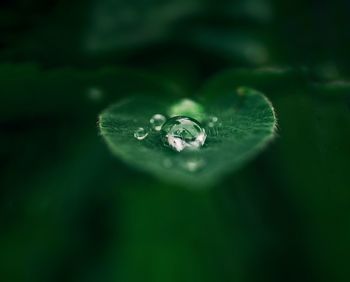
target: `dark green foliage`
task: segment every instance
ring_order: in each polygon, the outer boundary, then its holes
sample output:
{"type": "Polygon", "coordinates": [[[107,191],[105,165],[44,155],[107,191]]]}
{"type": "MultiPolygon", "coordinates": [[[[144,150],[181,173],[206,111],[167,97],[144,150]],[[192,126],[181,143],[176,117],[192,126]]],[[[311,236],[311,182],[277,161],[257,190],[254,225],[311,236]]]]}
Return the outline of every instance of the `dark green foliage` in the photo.
{"type": "Polygon", "coordinates": [[[0,281],[51,282],[58,281],[195,282],[279,282],[283,281],[348,282],[350,277],[348,264],[350,260],[350,180],[349,176],[350,112],[350,60],[349,5],[348,1],[210,0],[52,0],[2,0],[0,7],[0,281]],[[132,127],[147,123],[150,116],[185,97],[203,104],[207,113],[217,115],[227,126],[224,132],[209,132],[207,147],[201,151],[207,160],[207,167],[192,174],[177,169],[176,173],[159,167],[156,157],[186,158],[162,147],[153,137],[142,143],[133,138],[129,119],[135,115],[132,127]],[[114,129],[103,127],[114,138],[108,141],[119,158],[114,157],[99,132],[98,116],[105,108],[102,122],[108,113],[108,125],[124,126],[128,121],[127,136],[117,136],[114,129]],[[257,93],[263,93],[272,102],[278,118],[278,131],[272,143],[261,149],[273,135],[274,115],[268,101],[257,93]],[[147,102],[134,107],[140,100],[121,105],[123,100],[140,96],[147,102]],[[252,94],[239,97],[237,89],[244,86],[252,94]],[[195,185],[212,185],[211,189],[188,189],[195,185]],[[143,160],[137,149],[148,148],[143,160]],[[226,132],[225,144],[215,143],[226,132]],[[242,117],[251,118],[249,123],[242,122],[242,117]]]}

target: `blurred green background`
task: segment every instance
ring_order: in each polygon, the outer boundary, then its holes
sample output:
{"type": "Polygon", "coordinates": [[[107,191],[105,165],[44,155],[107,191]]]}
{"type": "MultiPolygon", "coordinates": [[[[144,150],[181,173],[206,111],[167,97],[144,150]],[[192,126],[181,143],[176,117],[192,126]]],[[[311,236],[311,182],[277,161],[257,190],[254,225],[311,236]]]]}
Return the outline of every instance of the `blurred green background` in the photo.
{"type": "Polygon", "coordinates": [[[290,1],[263,0],[77,0],[2,0],[0,4],[0,233],[0,281],[67,281],[180,282],[323,281],[350,281],[350,189],[349,172],[350,142],[350,64],[349,1],[302,0],[290,1]],[[227,176],[221,183],[209,190],[195,190],[159,182],[152,177],[128,167],[111,155],[97,131],[97,115],[108,105],[135,94],[156,92],[161,95],[196,96],[196,91],[212,77],[223,72],[234,88],[239,85],[255,87],[266,94],[275,106],[279,121],[278,137],[261,155],[239,171],[227,176]]]}

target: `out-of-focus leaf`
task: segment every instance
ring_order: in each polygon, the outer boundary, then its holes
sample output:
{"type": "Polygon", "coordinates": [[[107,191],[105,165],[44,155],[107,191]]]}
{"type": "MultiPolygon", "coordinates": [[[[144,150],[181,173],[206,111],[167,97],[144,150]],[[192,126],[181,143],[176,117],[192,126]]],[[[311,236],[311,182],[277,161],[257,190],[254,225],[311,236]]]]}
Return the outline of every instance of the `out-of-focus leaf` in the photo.
{"type": "MultiPolygon", "coordinates": [[[[116,173],[108,157],[108,153],[94,132],[94,123],[90,122],[90,126],[83,125],[75,129],[70,141],[61,143],[56,140],[55,152],[50,151],[50,139],[41,140],[41,149],[39,153],[48,155],[47,159],[51,158],[51,162],[41,157],[37,157],[41,163],[40,167],[31,167],[30,158],[18,158],[17,163],[22,162],[26,169],[31,168],[30,175],[14,168],[1,178],[2,195],[1,202],[1,215],[0,258],[1,263],[0,270],[1,278],[5,281],[25,281],[29,277],[36,281],[56,281],[56,274],[64,271],[68,265],[76,265],[69,269],[67,275],[74,275],[85,270],[85,264],[92,260],[97,259],[99,252],[103,252],[109,238],[115,234],[104,231],[114,222],[106,219],[114,212],[106,199],[115,193],[110,188],[114,186],[116,181],[108,176],[116,173]],[[93,208],[100,209],[105,219],[99,218],[100,214],[93,208]],[[99,201],[103,202],[103,208],[98,207],[99,201]],[[97,236],[101,236],[103,240],[99,241],[97,236]],[[94,222],[90,217],[97,217],[94,222]]],[[[33,141],[28,138],[22,142],[33,141]]],[[[119,175],[117,179],[121,180],[123,176],[119,175]]]]}
{"type": "Polygon", "coordinates": [[[47,114],[52,115],[56,113],[62,113],[79,114],[84,111],[92,110],[97,111],[112,102],[126,96],[141,93],[150,93],[161,96],[176,95],[177,91],[176,86],[166,81],[162,81],[154,76],[129,70],[113,68],[106,68],[94,71],[72,69],[68,68],[51,71],[44,71],[33,65],[0,65],[0,120],[4,120],[16,117],[26,117],[38,114],[47,114]]]}
{"type": "Polygon", "coordinates": [[[280,182],[280,187],[290,198],[298,212],[303,215],[303,221],[307,228],[305,232],[305,240],[315,265],[321,265],[324,281],[347,281],[350,273],[348,266],[350,245],[348,239],[350,235],[349,208],[350,194],[349,190],[350,184],[348,173],[350,151],[349,147],[350,133],[349,88],[346,95],[339,95],[343,90],[338,93],[337,87],[332,89],[324,85],[312,90],[316,93],[305,95],[302,91],[296,92],[292,95],[274,97],[273,100],[279,111],[280,138],[276,145],[273,160],[270,164],[269,170],[273,170],[280,182]],[[322,92],[317,93],[322,88],[322,92]]]}
{"type": "Polygon", "coordinates": [[[213,56],[225,59],[231,62],[252,66],[257,66],[265,64],[269,61],[269,54],[268,49],[262,40],[250,33],[239,30],[240,31],[225,28],[221,29],[205,28],[195,29],[189,33],[189,38],[190,44],[196,47],[197,49],[202,50],[209,56],[213,56]]]}
{"type": "Polygon", "coordinates": [[[178,23],[185,18],[201,11],[201,6],[202,2],[197,0],[155,0],[151,1],[129,0],[116,1],[110,0],[102,0],[94,3],[89,26],[87,30],[85,50],[94,53],[122,50],[138,47],[158,40],[169,35],[169,31],[178,23]]]}

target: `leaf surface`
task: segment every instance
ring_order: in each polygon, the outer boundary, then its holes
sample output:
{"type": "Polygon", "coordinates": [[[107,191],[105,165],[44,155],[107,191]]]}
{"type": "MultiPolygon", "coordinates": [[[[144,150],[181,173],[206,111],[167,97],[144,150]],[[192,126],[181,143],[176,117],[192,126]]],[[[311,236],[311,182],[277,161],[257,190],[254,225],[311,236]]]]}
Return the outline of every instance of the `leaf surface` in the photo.
{"type": "Polygon", "coordinates": [[[163,180],[178,183],[189,187],[208,186],[214,184],[224,175],[235,170],[262,150],[265,146],[274,136],[276,125],[276,118],[272,105],[264,95],[253,89],[242,87],[228,94],[224,92],[221,99],[201,101],[205,110],[206,120],[216,116],[218,120],[214,125],[206,121],[202,123],[208,136],[205,144],[200,150],[190,151],[174,152],[162,144],[159,132],[150,128],[149,120],[155,114],[167,115],[171,107],[179,101],[165,98],[161,100],[150,97],[136,97],[113,105],[100,114],[99,125],[101,133],[114,155],[132,166],[148,172],[163,180]],[[143,127],[149,132],[147,137],[141,141],[134,138],[134,132],[138,127],[143,127]]]}

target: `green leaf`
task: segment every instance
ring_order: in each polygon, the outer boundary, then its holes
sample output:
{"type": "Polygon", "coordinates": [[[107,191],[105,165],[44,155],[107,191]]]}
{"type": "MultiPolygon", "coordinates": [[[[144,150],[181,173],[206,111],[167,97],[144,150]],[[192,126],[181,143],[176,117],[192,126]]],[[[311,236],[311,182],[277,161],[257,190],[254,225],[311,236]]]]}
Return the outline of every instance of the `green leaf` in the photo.
{"type": "Polygon", "coordinates": [[[208,135],[206,143],[199,151],[184,151],[180,153],[172,151],[161,143],[159,132],[150,130],[148,136],[142,141],[137,140],[133,135],[135,130],[140,127],[148,128],[150,118],[157,113],[166,115],[171,107],[180,101],[165,99],[154,99],[150,97],[137,97],[114,105],[105,110],[100,116],[99,125],[101,133],[114,155],[131,165],[135,167],[148,172],[163,180],[189,186],[206,186],[214,184],[224,175],[235,170],[262,150],[265,146],[274,136],[276,125],[276,119],[272,105],[264,95],[252,89],[242,87],[228,94],[225,92],[217,93],[222,99],[202,101],[207,117],[214,116],[219,119],[214,127],[203,124],[208,135]]]}

